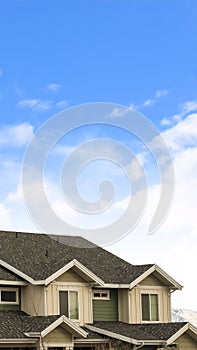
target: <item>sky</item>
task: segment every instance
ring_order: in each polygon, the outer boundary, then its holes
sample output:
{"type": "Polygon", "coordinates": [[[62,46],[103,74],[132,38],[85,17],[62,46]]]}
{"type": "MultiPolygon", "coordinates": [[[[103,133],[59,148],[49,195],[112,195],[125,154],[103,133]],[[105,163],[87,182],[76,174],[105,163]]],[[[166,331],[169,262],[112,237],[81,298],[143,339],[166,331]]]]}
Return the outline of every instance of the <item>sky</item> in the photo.
{"type": "MultiPolygon", "coordinates": [[[[115,140],[133,150],[146,174],[148,185],[148,201],[142,217],[134,229],[124,237],[107,245],[105,248],[134,264],[156,263],[184,286],[183,292],[172,293],[173,306],[188,309],[197,310],[196,294],[197,278],[196,272],[197,254],[197,206],[196,202],[197,190],[197,2],[193,0],[129,0],[110,1],[74,0],[70,1],[50,0],[0,0],[0,215],[0,228],[4,230],[13,230],[39,232],[40,230],[29,214],[23,198],[21,178],[25,153],[29,143],[43,124],[63,110],[86,103],[101,102],[123,105],[135,110],[154,124],[165,141],[171,154],[175,176],[174,197],[167,217],[158,230],[152,235],[148,234],[148,229],[158,201],[161,188],[157,167],[148,150],[129,134],[110,126],[84,126],[74,130],[57,142],[45,164],[45,188],[49,202],[56,214],[79,227],[98,227],[114,220],[122,215],[129,200],[129,184],[127,176],[119,171],[115,163],[102,159],[91,163],[79,173],[78,187],[83,198],[89,201],[96,201],[98,194],[94,189],[102,179],[111,179],[116,189],[116,197],[113,208],[102,215],[83,217],[66,204],[59,188],[59,176],[66,157],[81,143],[97,139],[115,140]]],[[[129,170],[137,177],[137,168],[129,170]]],[[[120,112],[115,108],[114,115],[120,112]]],[[[112,147],[114,156],[117,150],[112,147]]]]}

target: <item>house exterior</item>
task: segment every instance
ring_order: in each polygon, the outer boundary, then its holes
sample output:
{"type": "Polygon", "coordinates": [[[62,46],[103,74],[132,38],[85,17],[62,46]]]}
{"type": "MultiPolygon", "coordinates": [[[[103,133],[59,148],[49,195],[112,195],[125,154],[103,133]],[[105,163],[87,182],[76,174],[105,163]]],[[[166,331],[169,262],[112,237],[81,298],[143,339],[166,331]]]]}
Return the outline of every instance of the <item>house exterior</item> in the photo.
{"type": "Polygon", "coordinates": [[[189,323],[171,323],[171,293],[177,290],[181,290],[182,286],[158,266],[154,264],[144,265],[133,265],[80,237],[62,236],[16,232],[0,231],[0,349],[9,350],[13,349],[72,350],[132,349],[157,350],[168,349],[191,350],[197,349],[197,329],[189,323]]]}

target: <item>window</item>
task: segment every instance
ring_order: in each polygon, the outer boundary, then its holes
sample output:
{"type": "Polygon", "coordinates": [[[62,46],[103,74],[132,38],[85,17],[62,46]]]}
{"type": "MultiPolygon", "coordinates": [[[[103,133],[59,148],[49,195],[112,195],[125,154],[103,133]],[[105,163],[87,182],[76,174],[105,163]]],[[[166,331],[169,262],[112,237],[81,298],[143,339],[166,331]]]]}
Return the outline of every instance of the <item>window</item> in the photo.
{"type": "Polygon", "coordinates": [[[108,290],[93,290],[93,299],[99,299],[106,300],[110,300],[110,291],[108,290]]]}
{"type": "Polygon", "coordinates": [[[78,320],[79,318],[78,296],[78,292],[76,291],[59,291],[59,304],[60,314],[63,315],[64,315],[73,320],[78,320]]]}
{"type": "Polygon", "coordinates": [[[3,304],[4,303],[8,304],[6,303],[18,304],[18,289],[16,288],[9,288],[11,289],[5,288],[0,288],[0,303],[3,304]]]}
{"type": "Polygon", "coordinates": [[[142,311],[142,321],[159,321],[158,304],[158,294],[143,294],[141,295],[142,311]]]}

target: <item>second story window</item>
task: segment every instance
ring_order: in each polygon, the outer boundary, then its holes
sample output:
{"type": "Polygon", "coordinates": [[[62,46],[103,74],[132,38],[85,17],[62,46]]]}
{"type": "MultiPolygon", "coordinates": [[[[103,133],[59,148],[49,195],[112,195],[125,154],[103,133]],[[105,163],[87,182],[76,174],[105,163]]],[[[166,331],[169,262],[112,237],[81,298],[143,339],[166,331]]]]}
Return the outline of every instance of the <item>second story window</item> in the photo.
{"type": "Polygon", "coordinates": [[[110,291],[108,290],[93,290],[93,299],[108,300],[110,300],[110,291]]]}
{"type": "Polygon", "coordinates": [[[158,302],[158,294],[141,294],[142,315],[142,321],[159,321],[158,302]]]}
{"type": "Polygon", "coordinates": [[[73,320],[78,320],[79,318],[79,308],[78,297],[78,293],[77,291],[63,290],[61,291],[59,291],[59,306],[60,314],[63,315],[64,315],[73,320]]]}
{"type": "Polygon", "coordinates": [[[19,300],[18,295],[18,289],[16,288],[0,288],[0,303],[3,304],[18,304],[19,300]]]}

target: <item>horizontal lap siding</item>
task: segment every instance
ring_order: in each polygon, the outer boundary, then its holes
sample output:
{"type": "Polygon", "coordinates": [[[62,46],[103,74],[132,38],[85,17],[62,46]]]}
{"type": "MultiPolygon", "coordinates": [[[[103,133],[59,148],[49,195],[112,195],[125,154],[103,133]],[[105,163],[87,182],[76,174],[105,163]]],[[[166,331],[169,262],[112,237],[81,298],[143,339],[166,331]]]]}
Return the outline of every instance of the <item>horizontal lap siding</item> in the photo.
{"type": "Polygon", "coordinates": [[[118,294],[117,290],[113,289],[111,289],[110,292],[110,300],[93,300],[93,317],[94,321],[118,321],[118,294]]]}

